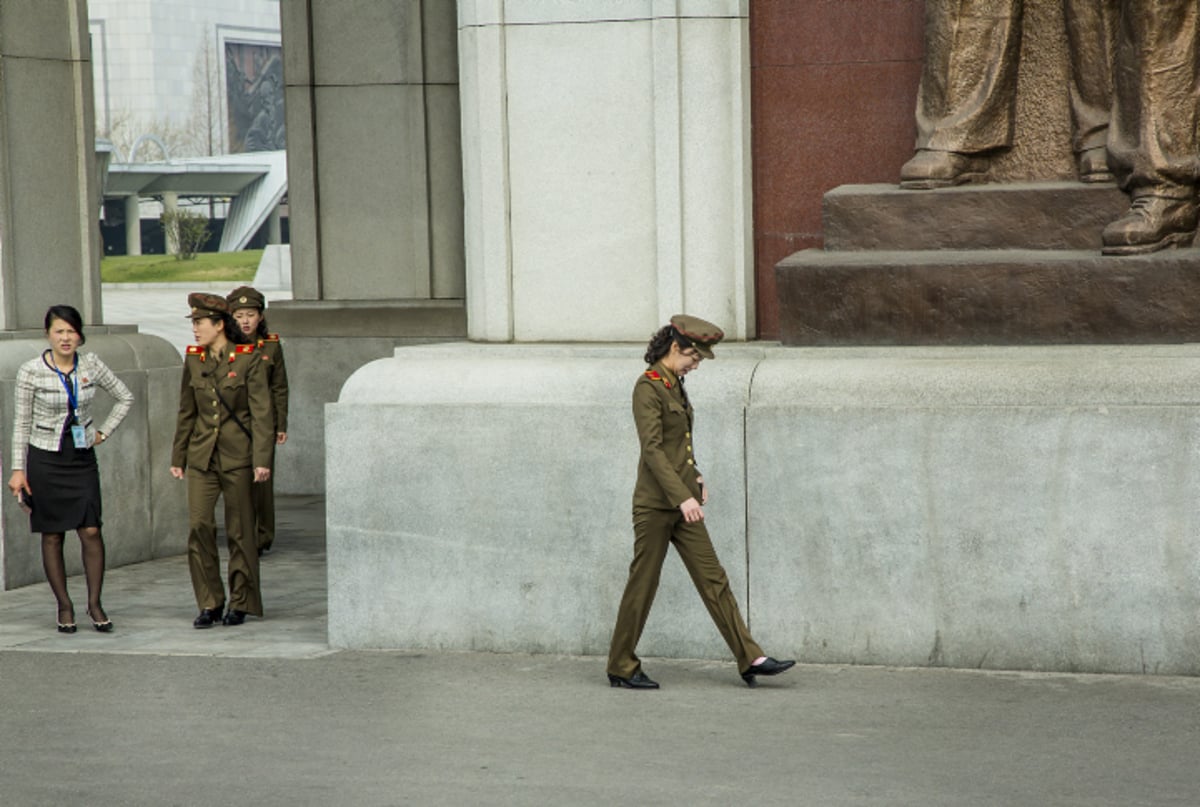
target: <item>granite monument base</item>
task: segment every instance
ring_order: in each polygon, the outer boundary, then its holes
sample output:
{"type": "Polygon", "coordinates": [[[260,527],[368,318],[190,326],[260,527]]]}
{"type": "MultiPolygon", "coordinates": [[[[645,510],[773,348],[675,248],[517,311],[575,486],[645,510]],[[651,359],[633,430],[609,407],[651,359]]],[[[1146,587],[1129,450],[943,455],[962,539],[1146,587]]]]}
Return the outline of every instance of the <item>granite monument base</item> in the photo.
{"type": "Polygon", "coordinates": [[[282,334],[290,387],[288,441],[276,449],[276,471],[275,490],[278,494],[324,494],[326,465],[325,406],[334,401],[347,378],[361,366],[377,358],[389,356],[401,345],[463,340],[466,335],[466,310],[461,300],[314,301],[290,300],[270,303],[269,326],[282,334]]]}
{"type": "MultiPolygon", "coordinates": [[[[696,412],[695,452],[713,494],[705,515],[710,532],[752,633],[771,655],[815,662],[1200,675],[1200,510],[1195,503],[1200,481],[1200,347],[1124,346],[809,349],[725,344],[687,383],[696,412]]],[[[591,654],[604,657],[633,549],[629,507],[639,449],[628,405],[643,346],[457,345],[403,348],[356,371],[326,410],[329,642],[336,647],[591,654]]],[[[673,551],[638,652],[645,656],[731,658],[673,551]]]]}

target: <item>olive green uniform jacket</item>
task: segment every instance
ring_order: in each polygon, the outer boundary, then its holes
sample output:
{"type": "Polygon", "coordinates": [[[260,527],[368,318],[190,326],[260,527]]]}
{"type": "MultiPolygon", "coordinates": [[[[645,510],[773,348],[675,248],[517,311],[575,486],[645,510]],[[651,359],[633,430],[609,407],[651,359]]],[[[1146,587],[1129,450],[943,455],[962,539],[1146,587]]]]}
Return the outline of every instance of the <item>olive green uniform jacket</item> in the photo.
{"type": "Polygon", "coordinates": [[[272,467],[275,438],[267,377],[254,345],[237,345],[229,344],[223,357],[195,345],[189,346],[184,361],[179,409],[171,463],[175,467],[208,470],[215,452],[222,470],[246,467],[272,467]],[[248,439],[243,427],[250,432],[252,439],[248,439]]]}
{"type": "Polygon", "coordinates": [[[287,374],[283,351],[278,334],[270,334],[266,337],[258,340],[256,353],[266,373],[273,409],[275,431],[284,433],[288,432],[288,396],[289,392],[287,374]]]}
{"type": "Polygon", "coordinates": [[[637,479],[633,496],[633,506],[667,510],[673,510],[689,498],[702,499],[702,491],[692,445],[693,410],[684,395],[679,379],[659,362],[645,372],[635,384],[632,401],[633,415],[641,447],[637,479]]]}

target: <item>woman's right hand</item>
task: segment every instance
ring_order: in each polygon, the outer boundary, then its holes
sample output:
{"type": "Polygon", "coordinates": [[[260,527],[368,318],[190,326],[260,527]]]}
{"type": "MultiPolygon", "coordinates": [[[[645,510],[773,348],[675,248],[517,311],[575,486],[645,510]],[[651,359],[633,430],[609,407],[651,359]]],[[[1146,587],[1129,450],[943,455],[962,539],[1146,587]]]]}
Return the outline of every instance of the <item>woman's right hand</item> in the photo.
{"type": "Polygon", "coordinates": [[[183,479],[185,475],[185,471],[182,467],[174,466],[170,466],[170,472],[173,477],[177,479],[183,479]]]}
{"type": "Polygon", "coordinates": [[[24,470],[15,470],[12,474],[8,483],[8,487],[14,496],[18,496],[20,491],[23,490],[32,495],[31,487],[30,489],[24,470]]]}
{"type": "Polygon", "coordinates": [[[702,521],[704,516],[701,506],[694,497],[683,501],[679,506],[686,522],[691,523],[702,521]]]}

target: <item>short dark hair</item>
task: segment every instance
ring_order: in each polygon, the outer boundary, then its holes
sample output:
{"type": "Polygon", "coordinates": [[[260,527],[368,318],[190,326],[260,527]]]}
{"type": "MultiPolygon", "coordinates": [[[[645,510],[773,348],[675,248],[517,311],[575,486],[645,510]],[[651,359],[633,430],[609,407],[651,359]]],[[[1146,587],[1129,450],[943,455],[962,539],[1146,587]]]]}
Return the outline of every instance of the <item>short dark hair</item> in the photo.
{"type": "Polygon", "coordinates": [[[49,333],[52,323],[55,319],[60,320],[69,325],[76,331],[80,338],[81,345],[87,341],[83,328],[82,318],[78,310],[72,306],[63,304],[51,306],[47,311],[44,318],[44,330],[49,333]]]}

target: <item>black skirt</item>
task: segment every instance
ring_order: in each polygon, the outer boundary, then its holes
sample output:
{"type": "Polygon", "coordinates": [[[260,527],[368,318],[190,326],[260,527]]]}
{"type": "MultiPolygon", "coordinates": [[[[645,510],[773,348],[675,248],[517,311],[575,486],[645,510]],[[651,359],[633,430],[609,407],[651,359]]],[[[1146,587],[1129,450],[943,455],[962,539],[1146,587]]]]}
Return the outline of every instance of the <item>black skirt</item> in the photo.
{"type": "Polygon", "coordinates": [[[67,432],[57,452],[46,451],[32,446],[28,446],[26,475],[33,494],[33,511],[30,516],[31,531],[35,533],[63,533],[86,527],[101,527],[101,496],[99,475],[94,449],[75,449],[67,432]]]}

